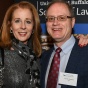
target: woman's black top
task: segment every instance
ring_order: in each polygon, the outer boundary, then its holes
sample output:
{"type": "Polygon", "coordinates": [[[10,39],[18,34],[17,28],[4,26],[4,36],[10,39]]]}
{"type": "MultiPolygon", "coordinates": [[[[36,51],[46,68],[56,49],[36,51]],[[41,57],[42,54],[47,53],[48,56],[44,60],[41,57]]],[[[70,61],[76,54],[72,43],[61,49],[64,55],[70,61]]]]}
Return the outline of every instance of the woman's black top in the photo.
{"type": "MultiPolygon", "coordinates": [[[[40,69],[39,63],[39,59],[37,59],[37,58],[30,48],[28,47],[27,47],[21,43],[17,45],[16,43],[14,44],[13,45],[14,50],[10,50],[6,49],[4,51],[4,64],[3,79],[3,87],[1,88],[40,88],[40,79],[39,77],[40,73],[39,69],[40,69]]],[[[1,59],[1,54],[0,57],[1,59]]]]}

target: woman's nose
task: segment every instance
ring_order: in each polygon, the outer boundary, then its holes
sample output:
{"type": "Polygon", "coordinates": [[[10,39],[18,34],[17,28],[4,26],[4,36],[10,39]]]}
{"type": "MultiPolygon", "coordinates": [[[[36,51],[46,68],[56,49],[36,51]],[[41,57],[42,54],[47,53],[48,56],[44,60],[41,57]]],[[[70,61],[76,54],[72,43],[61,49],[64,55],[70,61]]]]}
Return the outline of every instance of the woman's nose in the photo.
{"type": "Polygon", "coordinates": [[[22,29],[26,29],[26,25],[25,22],[22,22],[21,27],[22,29]]]}

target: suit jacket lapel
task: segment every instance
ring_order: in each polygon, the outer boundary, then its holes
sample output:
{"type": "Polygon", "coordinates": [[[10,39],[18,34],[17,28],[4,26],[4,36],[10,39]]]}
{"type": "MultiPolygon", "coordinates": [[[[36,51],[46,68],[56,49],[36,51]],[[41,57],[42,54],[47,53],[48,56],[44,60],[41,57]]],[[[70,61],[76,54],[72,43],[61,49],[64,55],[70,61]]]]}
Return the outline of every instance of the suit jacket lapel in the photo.
{"type": "MultiPolygon", "coordinates": [[[[76,42],[73,48],[69,58],[65,72],[68,73],[74,73],[72,74],[76,73],[76,69],[78,64],[80,60],[80,55],[79,50],[80,52],[80,47],[78,46],[78,42],[76,42]]],[[[66,85],[62,85],[61,88],[68,88],[70,87],[66,85]]]]}

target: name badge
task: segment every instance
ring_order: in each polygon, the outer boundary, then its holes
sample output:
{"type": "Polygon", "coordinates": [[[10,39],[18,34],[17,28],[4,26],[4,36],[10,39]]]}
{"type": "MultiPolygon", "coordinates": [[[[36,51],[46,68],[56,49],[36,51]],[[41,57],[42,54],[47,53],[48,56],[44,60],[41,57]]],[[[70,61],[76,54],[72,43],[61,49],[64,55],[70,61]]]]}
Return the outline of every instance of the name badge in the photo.
{"type": "Polygon", "coordinates": [[[61,84],[73,86],[77,86],[77,84],[78,74],[67,73],[61,72],[60,73],[58,83],[59,84],[61,84]]]}

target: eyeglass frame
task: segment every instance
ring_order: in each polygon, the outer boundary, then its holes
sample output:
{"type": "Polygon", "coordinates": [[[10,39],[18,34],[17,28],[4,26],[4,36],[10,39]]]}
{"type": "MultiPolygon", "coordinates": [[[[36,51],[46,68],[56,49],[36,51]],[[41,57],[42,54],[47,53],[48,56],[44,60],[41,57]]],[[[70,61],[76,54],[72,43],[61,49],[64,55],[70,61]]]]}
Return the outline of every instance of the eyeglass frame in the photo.
{"type": "Polygon", "coordinates": [[[74,17],[71,16],[60,15],[56,17],[54,16],[46,16],[46,21],[49,22],[54,22],[55,20],[55,18],[59,21],[66,21],[68,17],[70,19],[74,17]],[[49,18],[50,17],[54,18],[53,21],[49,21],[48,17],[49,18]],[[64,19],[61,20],[60,17],[65,17],[65,19],[63,20],[64,19]],[[59,20],[58,18],[59,16],[59,20]]]}

